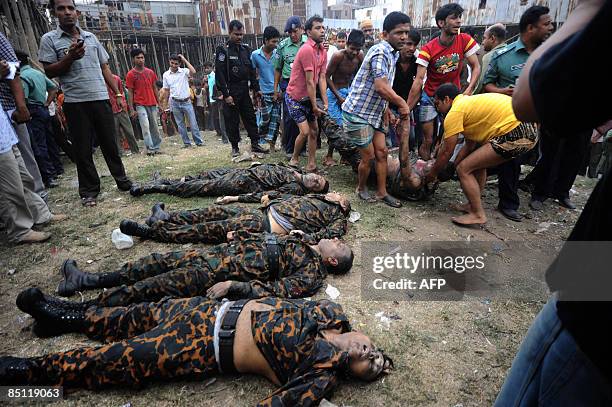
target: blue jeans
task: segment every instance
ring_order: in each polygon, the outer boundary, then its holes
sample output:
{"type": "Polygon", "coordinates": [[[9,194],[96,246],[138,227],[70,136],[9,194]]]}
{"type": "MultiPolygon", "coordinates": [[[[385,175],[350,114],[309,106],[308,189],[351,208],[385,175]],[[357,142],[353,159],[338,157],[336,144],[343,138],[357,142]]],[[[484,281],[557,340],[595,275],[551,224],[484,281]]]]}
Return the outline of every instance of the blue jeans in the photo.
{"type": "Polygon", "coordinates": [[[578,347],[571,334],[563,327],[557,314],[556,297],[552,296],[534,321],[520,347],[494,405],[498,407],[523,406],[587,406],[612,405],[612,391],[601,373],[578,347]]]}
{"type": "Polygon", "coordinates": [[[182,102],[173,99],[172,104],[172,109],[178,128],[179,133],[185,145],[189,145],[191,144],[185,123],[185,115],[187,116],[189,121],[193,138],[196,145],[202,145],[203,141],[200,134],[194,109],[190,100],[182,102]]]}
{"type": "Polygon", "coordinates": [[[143,106],[137,105],[136,108],[145,146],[149,152],[159,151],[161,143],[161,138],[158,131],[157,118],[157,106],[143,106]]]}

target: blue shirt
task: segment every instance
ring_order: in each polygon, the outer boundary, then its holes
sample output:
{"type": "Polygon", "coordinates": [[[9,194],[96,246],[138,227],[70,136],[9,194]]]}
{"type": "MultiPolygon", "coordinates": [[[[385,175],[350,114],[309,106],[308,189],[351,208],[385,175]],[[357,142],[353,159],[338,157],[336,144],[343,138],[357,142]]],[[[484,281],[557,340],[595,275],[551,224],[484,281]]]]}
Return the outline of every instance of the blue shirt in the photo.
{"type": "Polygon", "coordinates": [[[270,59],[267,59],[262,47],[251,53],[251,61],[254,68],[258,70],[260,88],[263,94],[268,94],[274,93],[274,75],[276,60],[278,56],[275,48],[272,53],[270,59]]]}
{"type": "Polygon", "coordinates": [[[2,107],[0,110],[0,154],[2,154],[12,150],[12,146],[18,143],[18,139],[16,135],[13,127],[7,113],[4,110],[4,109],[0,102],[0,107],[2,107]]]}
{"type": "Polygon", "coordinates": [[[209,101],[212,103],[217,102],[217,101],[214,97],[215,77],[215,72],[212,72],[208,74],[208,86],[209,92],[208,90],[209,97],[209,101]]]}
{"type": "Polygon", "coordinates": [[[386,41],[382,41],[370,48],[359,70],[352,83],[349,93],[342,106],[343,111],[361,118],[365,120],[376,129],[381,128],[383,121],[383,114],[389,103],[375,91],[374,81],[379,78],[386,78],[391,86],[394,81],[397,61],[399,57],[399,52],[394,50],[392,46],[386,41]]]}

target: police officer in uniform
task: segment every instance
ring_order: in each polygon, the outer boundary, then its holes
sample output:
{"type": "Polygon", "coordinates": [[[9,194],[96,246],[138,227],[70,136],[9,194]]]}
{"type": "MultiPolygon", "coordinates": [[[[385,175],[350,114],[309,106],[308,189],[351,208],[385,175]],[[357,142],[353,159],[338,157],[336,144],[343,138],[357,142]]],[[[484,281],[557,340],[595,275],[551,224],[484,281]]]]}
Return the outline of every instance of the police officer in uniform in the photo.
{"type": "Polygon", "coordinates": [[[217,86],[223,94],[224,100],[223,111],[227,135],[232,146],[232,157],[239,156],[239,144],[240,140],[239,125],[241,117],[251,142],[251,151],[258,153],[268,153],[258,144],[259,138],[255,113],[249,92],[249,84],[258,102],[262,96],[260,91],[255,69],[252,66],[250,58],[252,52],[250,47],[241,43],[244,32],[243,24],[235,19],[229,23],[229,41],[226,45],[218,46],[216,50],[215,67],[217,86]]]}

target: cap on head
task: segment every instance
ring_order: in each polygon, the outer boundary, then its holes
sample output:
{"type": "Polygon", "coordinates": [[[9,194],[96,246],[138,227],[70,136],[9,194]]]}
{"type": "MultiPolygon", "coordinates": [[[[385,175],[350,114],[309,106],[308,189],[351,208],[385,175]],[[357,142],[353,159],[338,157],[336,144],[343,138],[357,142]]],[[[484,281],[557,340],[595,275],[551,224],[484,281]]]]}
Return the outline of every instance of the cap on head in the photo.
{"type": "Polygon", "coordinates": [[[361,22],[359,27],[360,27],[361,30],[368,29],[373,29],[373,24],[372,20],[368,19],[366,19],[361,22]]]}
{"type": "Polygon", "coordinates": [[[284,33],[285,32],[287,33],[303,26],[300,19],[298,16],[292,16],[290,17],[289,17],[285,25],[284,33]]]}

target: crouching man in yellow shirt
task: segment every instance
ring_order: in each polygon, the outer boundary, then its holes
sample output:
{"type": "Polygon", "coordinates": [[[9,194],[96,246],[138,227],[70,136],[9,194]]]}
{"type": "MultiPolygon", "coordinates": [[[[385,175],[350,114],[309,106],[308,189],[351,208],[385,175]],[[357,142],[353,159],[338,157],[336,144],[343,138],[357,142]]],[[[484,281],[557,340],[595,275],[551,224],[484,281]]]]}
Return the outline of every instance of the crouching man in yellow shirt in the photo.
{"type": "Polygon", "coordinates": [[[454,84],[444,84],[437,89],[434,96],[434,104],[438,112],[445,115],[443,141],[434,164],[424,178],[426,184],[435,181],[439,172],[446,167],[455,149],[460,135],[464,136],[465,143],[454,161],[461,186],[468,202],[458,207],[465,215],[451,218],[454,223],[461,225],[484,224],[487,220],[481,201],[481,195],[486,179],[486,169],[510,160],[532,149],[537,141],[537,129],[535,125],[518,121],[512,110],[512,98],[503,94],[490,93],[471,96],[461,95],[459,89],[454,84]]]}

